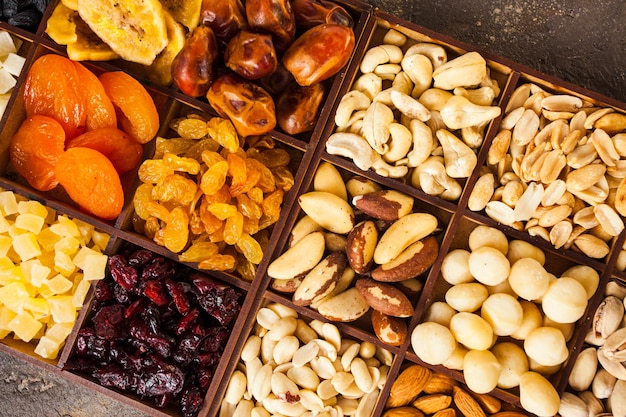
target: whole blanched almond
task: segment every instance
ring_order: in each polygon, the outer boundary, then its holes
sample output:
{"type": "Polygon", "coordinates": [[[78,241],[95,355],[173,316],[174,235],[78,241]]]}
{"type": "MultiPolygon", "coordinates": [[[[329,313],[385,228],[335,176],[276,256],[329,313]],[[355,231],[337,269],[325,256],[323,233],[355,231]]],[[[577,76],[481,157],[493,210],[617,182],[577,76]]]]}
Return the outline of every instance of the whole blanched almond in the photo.
{"type": "Polygon", "coordinates": [[[347,258],[351,268],[356,272],[363,275],[369,271],[373,263],[374,252],[378,241],[378,232],[375,222],[371,220],[365,220],[356,225],[347,236],[346,245],[346,250],[347,258]]]}
{"type": "Polygon", "coordinates": [[[333,252],[325,258],[310,271],[305,276],[293,295],[293,300],[294,304],[302,306],[310,305],[313,302],[326,296],[329,292],[333,290],[337,282],[341,276],[347,264],[346,255],[342,252],[333,252]]]}
{"type": "Polygon", "coordinates": [[[395,317],[410,317],[414,312],[413,306],[407,297],[399,289],[392,285],[367,278],[360,278],[355,282],[355,287],[370,307],[385,314],[395,317]]]}
{"type": "Polygon", "coordinates": [[[326,299],[318,305],[318,312],[327,319],[339,322],[350,322],[355,320],[362,316],[368,311],[370,307],[358,290],[354,286],[345,291],[334,296],[326,299]]]}
{"type": "Polygon", "coordinates": [[[435,237],[431,236],[412,244],[393,260],[376,268],[372,272],[372,278],[378,281],[389,282],[394,282],[403,281],[420,275],[430,268],[435,261],[438,255],[439,246],[435,237]]]}
{"type": "Polygon", "coordinates": [[[382,190],[357,196],[353,198],[352,203],[356,208],[368,215],[377,219],[392,221],[409,214],[412,210],[414,201],[412,197],[396,190],[382,190]]]}
{"type": "Polygon", "coordinates": [[[399,318],[386,315],[374,309],[371,314],[371,320],[373,329],[379,339],[385,343],[394,346],[399,346],[403,344],[406,339],[408,333],[405,321],[399,318]]]}

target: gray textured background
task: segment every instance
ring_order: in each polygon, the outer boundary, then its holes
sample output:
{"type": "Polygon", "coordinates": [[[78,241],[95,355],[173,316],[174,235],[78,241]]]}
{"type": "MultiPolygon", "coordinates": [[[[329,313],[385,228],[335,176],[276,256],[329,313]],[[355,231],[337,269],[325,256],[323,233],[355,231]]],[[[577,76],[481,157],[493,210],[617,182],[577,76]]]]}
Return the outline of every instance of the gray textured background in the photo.
{"type": "MultiPolygon", "coordinates": [[[[431,0],[427,1],[403,0],[370,0],[369,2],[394,15],[555,77],[621,101],[626,101],[625,69],[626,65],[626,3],[620,0],[593,1],[583,0],[481,0],[431,0]]],[[[113,416],[140,417],[145,415],[106,397],[74,385],[39,368],[0,352],[0,417],[90,417],[113,416]]]]}

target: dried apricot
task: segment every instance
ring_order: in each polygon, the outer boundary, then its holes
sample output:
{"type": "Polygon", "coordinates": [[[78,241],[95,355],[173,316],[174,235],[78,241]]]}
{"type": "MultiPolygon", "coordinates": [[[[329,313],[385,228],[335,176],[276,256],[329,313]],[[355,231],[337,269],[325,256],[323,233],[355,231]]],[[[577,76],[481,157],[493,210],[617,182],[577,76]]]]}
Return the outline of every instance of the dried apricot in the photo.
{"type": "Polygon", "coordinates": [[[113,128],[117,127],[117,121],[115,109],[105,90],[97,76],[79,62],[73,62],[76,68],[77,74],[80,80],[79,87],[85,104],[86,118],[86,131],[108,127],[113,128]]]}
{"type": "Polygon", "coordinates": [[[124,202],[124,193],[119,176],[113,165],[106,156],[95,150],[83,147],[74,147],[67,150],[59,159],[56,165],[55,174],[59,183],[66,191],[72,200],[85,211],[101,218],[109,220],[117,217],[121,212],[124,202]]]}
{"type": "Polygon", "coordinates": [[[121,71],[111,71],[100,74],[99,79],[102,84],[116,111],[117,120],[122,129],[138,142],[142,144],[148,142],[154,138],[159,129],[159,115],[155,104],[152,98],[142,84],[131,76],[121,71]]]}
{"type": "Polygon", "coordinates": [[[85,130],[87,114],[83,94],[79,87],[80,83],[75,65],[72,61],[62,56],[54,54],[47,54],[41,56],[33,63],[26,76],[24,87],[24,106],[28,117],[37,114],[51,117],[58,121],[64,129],[67,138],[71,138],[81,134],[85,130]]]}
{"type": "Polygon", "coordinates": [[[58,183],[54,171],[58,160],[64,152],[65,140],[65,133],[61,124],[51,117],[40,115],[31,115],[23,122],[11,140],[10,147],[10,159],[17,172],[24,177],[33,188],[42,191],[47,191],[56,187],[58,183]]]}
{"type": "Polygon", "coordinates": [[[135,141],[126,133],[116,128],[109,127],[90,130],[72,139],[68,140],[66,146],[67,148],[78,147],[87,147],[98,151],[105,155],[113,164],[118,173],[121,175],[135,168],[140,161],[143,153],[143,147],[135,141]]]}

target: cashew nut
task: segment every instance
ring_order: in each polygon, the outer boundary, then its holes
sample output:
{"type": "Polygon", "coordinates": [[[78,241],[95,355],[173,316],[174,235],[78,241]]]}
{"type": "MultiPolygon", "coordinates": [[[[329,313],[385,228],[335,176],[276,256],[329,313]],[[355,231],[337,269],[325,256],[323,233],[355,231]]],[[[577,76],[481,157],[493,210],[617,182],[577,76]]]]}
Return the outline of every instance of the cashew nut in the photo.
{"type": "Polygon", "coordinates": [[[459,198],[462,190],[460,185],[446,173],[446,169],[443,163],[443,158],[434,156],[433,155],[413,170],[411,182],[415,187],[420,187],[426,194],[437,196],[447,200],[455,200],[459,198]]]}
{"type": "Polygon", "coordinates": [[[487,106],[491,105],[496,97],[495,91],[492,87],[488,86],[478,88],[474,89],[467,89],[462,87],[458,87],[453,90],[454,95],[462,96],[466,98],[473,103],[478,105],[487,106]]]}
{"type": "Polygon", "coordinates": [[[389,29],[383,38],[383,43],[386,44],[390,44],[398,46],[402,46],[406,43],[407,39],[405,35],[398,31],[394,29],[389,29]]]}
{"type": "Polygon", "coordinates": [[[369,49],[365,54],[360,66],[361,73],[368,73],[373,72],[378,65],[388,63],[397,63],[401,62],[403,55],[402,49],[395,45],[386,44],[384,45],[380,45],[369,49]]]}
{"type": "Polygon", "coordinates": [[[393,112],[389,107],[382,103],[374,101],[368,108],[363,120],[362,135],[374,150],[380,154],[385,154],[388,150],[389,130],[389,126],[394,120],[394,116],[393,112]]]}
{"type": "Polygon", "coordinates": [[[441,129],[436,132],[436,136],[443,147],[444,158],[446,169],[446,173],[453,178],[465,178],[470,176],[477,163],[477,157],[473,150],[449,131],[444,129],[441,129]]]}
{"type": "Polygon", "coordinates": [[[482,124],[461,128],[461,136],[463,140],[470,148],[475,149],[479,148],[483,142],[484,138],[484,128],[486,127],[486,123],[482,124]]]}
{"type": "Polygon", "coordinates": [[[410,121],[409,126],[413,139],[413,144],[412,149],[407,156],[408,160],[407,165],[410,167],[417,167],[426,160],[430,156],[435,144],[431,129],[422,121],[415,119],[410,121]]]}
{"type": "Polygon", "coordinates": [[[402,178],[408,174],[408,167],[404,165],[398,166],[391,165],[384,161],[381,155],[373,152],[374,159],[372,167],[377,174],[385,177],[392,178],[402,178]]]}
{"type": "Polygon", "coordinates": [[[390,96],[392,102],[396,109],[400,111],[404,115],[412,119],[417,119],[424,122],[431,118],[430,111],[420,102],[409,95],[403,93],[392,89],[390,96]]]}
{"type": "Polygon", "coordinates": [[[474,104],[466,98],[461,96],[452,96],[446,103],[440,112],[443,120],[447,127],[454,130],[474,125],[478,125],[489,121],[499,116],[501,112],[500,106],[483,106],[474,104]]]}
{"type": "Polygon", "coordinates": [[[395,163],[406,156],[411,147],[412,141],[412,135],[410,130],[402,124],[393,122],[389,125],[390,135],[389,148],[388,152],[383,155],[384,160],[391,163],[395,163]]]}
{"type": "Polygon", "coordinates": [[[402,69],[406,72],[411,80],[414,84],[414,88],[411,96],[418,97],[431,86],[433,73],[433,66],[429,58],[421,54],[414,54],[409,56],[404,57],[401,62],[402,69]]]}
{"type": "Polygon", "coordinates": [[[394,80],[397,74],[402,71],[402,67],[398,64],[387,63],[379,65],[375,68],[373,73],[377,75],[384,80],[394,80]]]}
{"type": "Polygon", "coordinates": [[[355,82],[353,86],[353,90],[358,90],[365,94],[372,101],[376,95],[382,91],[382,79],[377,75],[373,73],[367,73],[360,76],[355,82]]]}
{"type": "Polygon", "coordinates": [[[357,110],[364,110],[368,108],[371,103],[370,98],[359,90],[352,90],[343,96],[337,108],[335,115],[335,124],[341,128],[347,127],[352,114],[357,110]]]}
{"type": "Polygon", "coordinates": [[[427,109],[432,110],[441,111],[445,104],[448,100],[453,95],[451,92],[437,88],[430,88],[425,91],[419,96],[419,100],[427,109]]]}
{"type": "Polygon", "coordinates": [[[376,154],[366,140],[359,135],[354,133],[341,132],[339,133],[333,133],[328,139],[326,145],[326,151],[330,154],[342,156],[350,158],[359,169],[366,171],[372,168],[376,154]]]}
{"type": "Polygon", "coordinates": [[[434,69],[435,69],[447,62],[447,54],[445,50],[442,46],[430,43],[421,42],[413,45],[407,49],[405,53],[405,57],[415,54],[420,54],[424,55],[430,59],[434,69]]]}
{"type": "Polygon", "coordinates": [[[476,51],[464,53],[458,57],[448,61],[433,71],[434,87],[440,88],[446,90],[452,90],[457,87],[470,87],[478,85],[486,78],[487,72],[486,60],[476,51]]]}
{"type": "Polygon", "coordinates": [[[413,89],[413,83],[407,74],[403,71],[398,73],[392,82],[392,86],[380,92],[374,97],[373,101],[378,101],[388,106],[393,105],[390,95],[392,90],[399,91],[405,94],[410,95],[413,89]]]}

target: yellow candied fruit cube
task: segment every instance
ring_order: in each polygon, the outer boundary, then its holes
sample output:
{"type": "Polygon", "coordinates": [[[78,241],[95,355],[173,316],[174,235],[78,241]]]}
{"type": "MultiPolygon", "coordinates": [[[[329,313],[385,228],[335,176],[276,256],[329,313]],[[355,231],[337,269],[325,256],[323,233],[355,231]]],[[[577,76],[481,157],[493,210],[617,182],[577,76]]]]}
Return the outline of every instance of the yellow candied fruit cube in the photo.
{"type": "Polygon", "coordinates": [[[15,266],[15,264],[6,255],[2,257],[0,257],[0,273],[3,273],[12,270],[15,266]]]}
{"type": "Polygon", "coordinates": [[[79,249],[82,243],[75,237],[71,236],[61,237],[61,239],[55,243],[54,248],[55,252],[62,252],[68,255],[73,256],[79,249]]]}
{"type": "Polygon", "coordinates": [[[14,238],[27,232],[29,232],[28,231],[19,227],[17,227],[13,222],[9,227],[8,231],[7,232],[10,237],[14,238]]]}
{"type": "Polygon", "coordinates": [[[12,247],[13,239],[9,236],[5,235],[1,234],[3,235],[0,235],[0,257],[5,257],[11,248],[12,247]]]}
{"type": "Polygon", "coordinates": [[[88,254],[85,259],[82,269],[83,269],[84,277],[85,280],[100,280],[104,278],[107,264],[108,256],[103,254],[88,254]]]}
{"type": "Polygon", "coordinates": [[[86,246],[82,246],[79,250],[74,256],[72,260],[75,266],[83,270],[85,269],[87,257],[90,256],[100,256],[102,253],[86,246]]]}
{"type": "Polygon", "coordinates": [[[25,213],[33,214],[45,220],[48,216],[49,212],[45,205],[35,200],[24,200],[18,202],[17,211],[20,214],[27,214],[25,213]]]}
{"type": "Polygon", "coordinates": [[[80,235],[80,241],[82,245],[86,245],[90,242],[92,238],[92,234],[94,230],[94,226],[81,220],[77,219],[73,219],[73,221],[76,225],[79,231],[80,235]]]}
{"type": "Polygon", "coordinates": [[[19,228],[30,232],[36,235],[40,232],[44,225],[45,218],[31,213],[24,213],[18,215],[15,220],[14,225],[19,228]]]}
{"type": "Polygon", "coordinates": [[[60,343],[64,342],[71,332],[74,326],[74,323],[53,323],[52,325],[48,326],[45,332],[45,336],[51,339],[60,343]]]}
{"type": "Polygon", "coordinates": [[[5,217],[14,214],[18,212],[18,203],[15,194],[11,191],[2,191],[0,194],[0,211],[5,217]]]}
{"type": "Polygon", "coordinates": [[[42,252],[36,238],[35,234],[28,232],[18,235],[13,238],[13,248],[16,252],[22,261],[24,261],[40,256],[42,252]]]}
{"type": "Polygon", "coordinates": [[[23,313],[23,306],[26,301],[31,295],[28,291],[25,284],[22,282],[12,282],[0,288],[0,302],[8,308],[18,314],[23,313]]]}
{"type": "Polygon", "coordinates": [[[48,227],[41,230],[37,235],[37,239],[41,247],[45,251],[50,252],[54,250],[54,247],[57,242],[63,238],[48,227]]]}
{"type": "Polygon", "coordinates": [[[72,259],[68,254],[61,252],[55,252],[54,259],[54,270],[62,274],[67,277],[71,276],[75,271],[76,267],[72,259]]]}
{"type": "Polygon", "coordinates": [[[68,279],[61,274],[57,274],[57,275],[50,279],[45,282],[45,284],[50,290],[53,294],[58,295],[63,294],[71,290],[73,286],[73,282],[68,279]]]}
{"type": "Polygon", "coordinates": [[[6,218],[1,215],[0,216],[0,233],[6,233],[8,232],[11,225],[11,224],[6,218]]]}
{"type": "Polygon", "coordinates": [[[94,230],[91,237],[93,242],[100,251],[104,251],[106,248],[110,239],[110,238],[109,234],[95,230],[94,230]]]}
{"type": "Polygon", "coordinates": [[[39,288],[48,278],[52,272],[50,268],[42,264],[39,259],[33,259],[22,263],[20,266],[24,275],[25,281],[29,283],[34,287],[39,288]]]}
{"type": "Polygon", "coordinates": [[[76,318],[76,309],[72,302],[72,296],[62,295],[56,295],[48,298],[48,302],[52,316],[52,319],[57,323],[73,323],[76,318]]]}
{"type": "Polygon", "coordinates": [[[50,315],[50,311],[48,303],[46,299],[39,297],[29,297],[25,302],[23,308],[31,313],[33,317],[40,321],[44,318],[50,315]]]}
{"type": "Polygon", "coordinates": [[[80,237],[80,232],[77,225],[70,219],[66,216],[61,215],[57,217],[57,222],[50,225],[51,230],[63,237],[67,236],[80,237]]]}
{"type": "Polygon", "coordinates": [[[21,267],[18,265],[12,268],[12,269],[0,272],[0,285],[5,286],[11,283],[15,283],[16,282],[21,283],[25,283],[25,278],[22,271],[21,267]]]}
{"type": "Polygon", "coordinates": [[[90,288],[91,282],[87,280],[82,280],[75,286],[75,290],[72,296],[72,303],[75,308],[81,308],[85,301],[87,295],[90,288]]]}
{"type": "Polygon", "coordinates": [[[53,360],[57,358],[60,349],[62,344],[57,341],[50,338],[46,336],[40,338],[38,343],[33,352],[44,358],[53,360]]]}
{"type": "Polygon", "coordinates": [[[22,314],[19,314],[11,320],[8,324],[8,329],[12,331],[18,338],[26,342],[28,342],[34,338],[42,328],[43,324],[34,318],[31,314],[27,312],[23,312],[22,314]]]}
{"type": "Polygon", "coordinates": [[[2,306],[1,308],[0,306],[0,330],[7,330],[10,332],[8,325],[11,320],[17,316],[17,313],[16,313],[7,307],[6,306],[2,306]]]}

